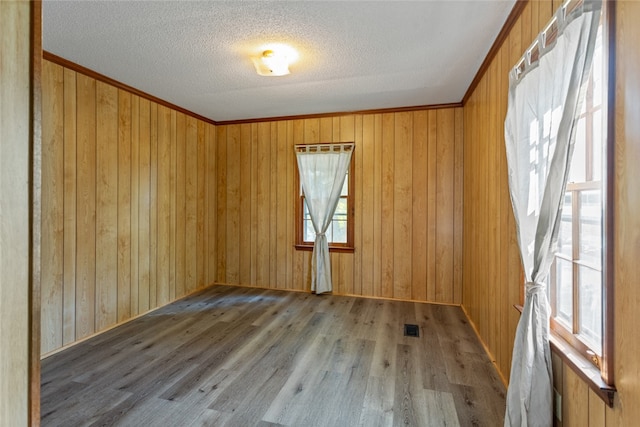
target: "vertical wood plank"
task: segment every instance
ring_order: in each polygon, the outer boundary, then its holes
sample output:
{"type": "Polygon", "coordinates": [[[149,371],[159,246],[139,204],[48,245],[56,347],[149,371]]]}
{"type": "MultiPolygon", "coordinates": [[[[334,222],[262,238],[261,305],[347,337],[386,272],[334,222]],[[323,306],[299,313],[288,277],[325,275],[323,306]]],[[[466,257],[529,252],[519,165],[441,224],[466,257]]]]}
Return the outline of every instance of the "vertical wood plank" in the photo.
{"type": "MultiPolygon", "coordinates": [[[[473,230],[476,222],[476,216],[472,214],[472,206],[475,207],[476,193],[475,178],[474,173],[476,169],[475,160],[477,149],[476,144],[469,144],[465,146],[464,154],[465,156],[465,164],[469,166],[465,173],[465,199],[464,203],[465,209],[465,227],[464,234],[465,238],[472,235],[471,230],[473,230]]],[[[477,319],[476,287],[466,284],[468,278],[473,277],[473,268],[476,264],[477,252],[473,250],[471,237],[465,243],[465,249],[468,249],[468,255],[465,255],[465,266],[469,266],[468,270],[465,268],[464,281],[465,279],[465,290],[464,295],[468,297],[465,306],[473,319],[477,319]]],[[[469,123],[477,123],[476,118],[477,108],[477,93],[474,93],[467,104],[465,111],[469,111],[469,123]]],[[[472,139],[471,134],[466,132],[472,127],[465,125],[465,144],[472,139]]]]}
{"type": "Polygon", "coordinates": [[[436,270],[435,266],[436,254],[436,232],[437,228],[436,205],[438,201],[436,197],[437,169],[437,141],[438,123],[436,110],[429,110],[428,114],[427,171],[427,260],[426,268],[427,288],[427,301],[439,301],[436,297],[436,270]]]}
{"type": "Polygon", "coordinates": [[[632,1],[615,2],[616,13],[615,114],[615,126],[614,217],[614,237],[615,317],[614,321],[615,331],[615,372],[621,405],[616,407],[617,417],[612,417],[616,422],[607,425],[634,425],[640,418],[640,381],[638,380],[640,371],[640,343],[637,318],[633,313],[640,298],[640,289],[637,285],[637,280],[640,275],[640,244],[640,195],[638,191],[640,148],[640,87],[638,79],[640,72],[640,53],[637,46],[637,41],[640,37],[640,29],[637,24],[640,17],[640,3],[632,1]]]}
{"type": "Polygon", "coordinates": [[[272,283],[272,287],[279,288],[286,288],[287,282],[287,253],[291,251],[293,243],[287,240],[287,233],[289,229],[294,228],[293,222],[287,215],[287,206],[291,200],[287,193],[287,182],[288,178],[286,173],[287,169],[288,158],[287,153],[288,149],[287,132],[288,122],[280,120],[277,124],[277,140],[274,148],[277,152],[276,157],[276,197],[276,234],[274,237],[277,245],[275,254],[276,264],[276,282],[272,283]]]}
{"type": "Polygon", "coordinates": [[[250,238],[251,244],[250,252],[251,250],[250,259],[251,273],[250,282],[253,286],[257,283],[256,279],[257,275],[257,251],[258,229],[258,224],[261,219],[258,209],[257,193],[258,189],[258,174],[257,170],[258,154],[258,127],[257,123],[252,123],[250,131],[251,133],[251,139],[250,143],[251,149],[251,160],[250,164],[251,172],[251,234],[250,238]]]}
{"type": "MultiPolygon", "coordinates": [[[[303,139],[300,143],[306,144],[321,143],[321,138],[320,119],[304,119],[304,135],[303,139]]],[[[304,260],[302,264],[303,278],[305,288],[309,288],[311,284],[311,254],[302,252],[303,260],[304,260]]]]}
{"type": "Polygon", "coordinates": [[[294,122],[288,119],[287,124],[286,153],[285,151],[286,163],[286,167],[285,171],[286,179],[286,185],[284,198],[286,207],[286,222],[290,225],[286,228],[287,234],[286,245],[291,249],[286,252],[286,289],[294,289],[293,276],[293,262],[295,249],[293,247],[296,238],[294,225],[296,220],[295,215],[296,192],[295,185],[295,175],[296,171],[295,164],[296,160],[293,148],[294,142],[294,122]]]}
{"type": "Polygon", "coordinates": [[[170,206],[170,211],[169,218],[170,222],[169,237],[169,300],[172,301],[176,299],[176,272],[177,256],[176,252],[177,242],[177,153],[177,112],[174,110],[170,110],[170,129],[169,154],[170,158],[169,163],[169,188],[170,196],[169,200],[170,206]]]}
{"type": "Polygon", "coordinates": [[[269,150],[272,154],[270,158],[269,189],[269,219],[269,273],[268,286],[272,287],[276,286],[277,280],[277,248],[278,244],[277,237],[277,219],[279,215],[277,204],[277,178],[279,173],[277,160],[278,123],[272,123],[271,128],[271,134],[269,142],[269,150]]]}
{"type": "Polygon", "coordinates": [[[139,171],[138,230],[138,246],[139,252],[138,267],[139,281],[138,312],[141,313],[147,312],[150,308],[150,276],[149,272],[150,268],[150,197],[151,185],[150,176],[150,127],[151,123],[150,118],[150,103],[147,99],[139,98],[139,171]]]}
{"type": "MultiPolygon", "coordinates": [[[[227,246],[226,269],[226,283],[233,284],[238,284],[240,276],[240,247],[239,243],[240,231],[240,182],[241,178],[240,139],[240,125],[230,125],[227,131],[227,186],[226,190],[227,194],[227,216],[226,231],[227,235],[226,240],[227,246]]],[[[267,186],[269,182],[267,178],[267,186]]]]}
{"type": "Polygon", "coordinates": [[[96,281],[96,329],[101,330],[116,323],[117,319],[117,267],[118,263],[117,240],[118,161],[117,110],[117,88],[98,81],[96,87],[97,104],[96,109],[96,281]]]}
{"type": "MultiPolygon", "coordinates": [[[[302,143],[307,144],[321,143],[321,124],[320,119],[304,119],[304,138],[302,143]]],[[[333,122],[325,120],[323,123],[327,123],[331,124],[333,122]]],[[[328,133],[328,131],[326,130],[323,132],[328,133]]]]}
{"type": "Polygon", "coordinates": [[[395,298],[406,299],[412,299],[412,278],[411,273],[412,247],[409,243],[412,239],[412,206],[413,188],[412,183],[413,113],[409,112],[395,113],[394,152],[394,172],[393,183],[394,187],[393,222],[394,226],[393,233],[393,267],[394,271],[393,294],[395,298]]]}
{"type": "MultiPolygon", "coordinates": [[[[537,1],[530,1],[531,11],[531,39],[532,43],[535,40],[542,29],[541,27],[546,24],[548,20],[543,18],[541,20],[539,16],[540,10],[544,8],[543,2],[537,1]]],[[[492,64],[496,63],[495,58],[492,64]]]]}
{"type": "Polygon", "coordinates": [[[215,283],[217,276],[217,238],[217,221],[216,217],[217,209],[217,162],[216,155],[217,135],[215,126],[209,124],[209,137],[207,149],[208,150],[207,159],[208,170],[207,174],[208,198],[208,202],[207,215],[209,224],[208,235],[208,249],[207,260],[208,268],[207,283],[211,284],[215,283]]]}
{"type": "Polygon", "coordinates": [[[414,113],[413,126],[412,169],[412,259],[412,272],[411,276],[412,290],[411,294],[414,300],[427,301],[427,262],[427,242],[428,222],[427,217],[428,207],[427,190],[428,168],[428,111],[418,111],[414,113]]]}
{"type": "Polygon", "coordinates": [[[131,188],[132,184],[131,179],[131,94],[122,90],[118,90],[118,144],[117,151],[118,155],[117,168],[118,172],[117,235],[117,275],[118,279],[117,292],[117,322],[121,322],[131,318],[131,188]]]}
{"type": "Polygon", "coordinates": [[[95,214],[96,202],[96,83],[94,79],[78,74],[77,79],[77,195],[77,222],[76,307],[76,339],[81,339],[95,332],[95,322],[96,236],[96,219],[95,214]]]}
{"type": "Polygon", "coordinates": [[[205,286],[205,266],[204,262],[205,248],[205,169],[206,165],[205,150],[205,123],[197,120],[197,149],[196,153],[197,157],[196,192],[196,254],[196,290],[205,286]]]}
{"type": "Polygon", "coordinates": [[[72,343],[76,337],[76,265],[77,249],[76,245],[77,223],[76,217],[77,211],[77,190],[76,163],[77,159],[76,138],[77,99],[76,90],[76,74],[70,70],[64,69],[64,161],[64,209],[64,248],[63,252],[64,266],[63,273],[64,283],[63,306],[63,346],[72,343]]]}
{"type": "Polygon", "coordinates": [[[362,211],[360,228],[361,232],[361,278],[362,282],[361,291],[363,295],[376,295],[374,289],[374,271],[376,264],[374,261],[374,241],[375,237],[374,228],[374,223],[375,211],[374,207],[375,191],[374,187],[375,171],[375,142],[374,138],[375,126],[375,115],[369,114],[361,116],[362,142],[358,148],[362,153],[361,169],[362,171],[358,187],[360,193],[362,198],[360,209],[362,211]]]}
{"type": "Polygon", "coordinates": [[[383,195],[382,176],[383,166],[382,159],[383,147],[382,118],[382,114],[376,114],[373,122],[374,150],[374,162],[373,173],[374,177],[373,184],[374,191],[373,210],[373,296],[383,296],[382,281],[382,239],[383,195]]]}
{"type": "Polygon", "coordinates": [[[217,134],[216,139],[217,143],[216,145],[217,149],[216,153],[217,165],[216,181],[217,187],[217,214],[216,216],[217,220],[216,224],[217,232],[216,245],[218,253],[217,260],[217,281],[221,283],[226,283],[226,260],[227,256],[226,243],[226,211],[227,161],[226,157],[227,149],[227,126],[221,126],[216,129],[217,134]]]}
{"type": "MultiPolygon", "coordinates": [[[[304,274],[304,269],[303,265],[306,258],[304,251],[296,250],[292,260],[292,276],[294,289],[301,290],[307,290],[309,284],[305,281],[304,274]]],[[[292,145],[300,144],[304,144],[305,124],[305,120],[293,120],[291,140],[292,145]]],[[[300,191],[297,178],[292,185],[295,186],[293,194],[295,204],[297,202],[300,191]]],[[[294,158],[292,167],[295,175],[299,174],[294,151],[292,147],[291,151],[294,158]]]]}
{"type": "Polygon", "coordinates": [[[589,426],[602,427],[606,426],[605,417],[605,412],[606,406],[604,402],[596,393],[589,389],[588,392],[589,421],[589,426]]]}
{"type": "MultiPolygon", "coordinates": [[[[500,249],[497,245],[499,241],[499,227],[498,194],[497,187],[499,179],[498,156],[500,151],[496,141],[498,133],[497,124],[496,78],[497,78],[496,63],[494,59],[487,72],[487,124],[488,128],[486,173],[487,183],[487,227],[486,234],[489,238],[487,242],[488,254],[486,261],[487,274],[486,278],[488,290],[486,304],[497,300],[497,290],[494,284],[498,284],[498,265],[500,249]]],[[[487,328],[489,333],[486,342],[490,348],[495,348],[496,334],[492,331],[499,331],[498,317],[495,310],[487,310],[488,316],[487,328]]]]}
{"type": "Polygon", "coordinates": [[[140,134],[139,130],[140,124],[140,110],[139,106],[140,98],[134,94],[131,98],[131,210],[130,214],[131,222],[131,301],[130,305],[131,315],[134,316],[139,313],[139,281],[140,277],[139,266],[139,228],[140,170],[140,134]]]}
{"type": "Polygon", "coordinates": [[[436,233],[436,301],[443,302],[452,302],[453,250],[453,165],[454,127],[455,114],[453,109],[444,109],[437,112],[438,127],[437,140],[437,161],[436,196],[437,200],[436,211],[437,228],[436,233]]]}
{"type": "Polygon", "coordinates": [[[203,200],[202,215],[202,253],[201,255],[203,264],[201,273],[202,287],[209,286],[211,283],[208,278],[209,272],[208,253],[209,255],[209,218],[213,215],[209,210],[209,190],[210,186],[209,179],[209,145],[211,138],[210,132],[214,129],[207,123],[203,123],[203,136],[202,159],[202,189],[201,189],[203,200]]]}
{"type": "MultiPolygon", "coordinates": [[[[354,281],[355,257],[355,253],[337,253],[339,259],[337,271],[337,280],[341,283],[343,294],[354,294],[356,289],[354,281]]],[[[349,116],[334,117],[333,126],[333,141],[346,142],[355,142],[355,115],[347,115],[349,116]]],[[[358,183],[359,160],[360,150],[356,149],[352,155],[352,162],[354,162],[354,176],[356,186],[362,185],[358,183]]],[[[354,210],[357,205],[359,200],[358,191],[356,191],[354,196],[354,210]]],[[[359,235],[354,232],[354,243],[359,235]]],[[[359,213],[354,212],[354,223],[355,217],[359,217],[359,213]]]]}
{"type": "Polygon", "coordinates": [[[186,121],[185,153],[186,163],[185,202],[186,213],[185,218],[185,293],[188,294],[196,290],[197,286],[197,258],[196,254],[197,246],[197,187],[198,173],[197,169],[198,141],[198,133],[197,120],[190,116],[187,116],[186,121]]]}
{"type": "Polygon", "coordinates": [[[453,276],[453,293],[452,302],[458,304],[462,304],[462,276],[463,226],[463,184],[462,180],[463,176],[463,123],[464,121],[462,108],[455,109],[454,138],[454,158],[453,183],[454,195],[454,223],[453,276]]]}
{"type": "Polygon", "coordinates": [[[381,204],[382,208],[381,221],[381,240],[383,243],[381,255],[381,296],[386,297],[394,297],[394,251],[398,248],[395,248],[394,231],[394,177],[395,129],[395,114],[391,113],[382,114],[382,154],[381,159],[382,163],[381,172],[381,204]]]}
{"type": "Polygon", "coordinates": [[[31,181],[29,166],[31,162],[40,163],[41,133],[39,90],[41,77],[39,63],[35,57],[39,46],[38,27],[41,5],[28,2],[0,2],[0,162],[0,211],[2,215],[0,230],[1,253],[0,262],[0,376],[3,385],[0,394],[0,425],[13,426],[37,425],[39,421],[39,395],[39,379],[28,377],[39,375],[39,368],[37,351],[40,335],[38,326],[40,298],[38,283],[32,277],[31,267],[38,264],[38,248],[32,248],[31,236],[32,228],[37,232],[41,218],[38,212],[33,213],[35,225],[30,225],[28,219],[31,213],[31,195],[32,189],[38,206],[40,187],[31,181]],[[37,311],[33,315],[35,325],[31,325],[30,310],[37,311]],[[36,346],[34,355],[31,346],[36,346]]]}
{"type": "MultiPolygon", "coordinates": [[[[510,231],[509,236],[509,299],[510,303],[520,302],[521,291],[524,286],[521,279],[521,262],[515,229],[515,221],[512,214],[508,215],[510,231]]],[[[522,17],[514,26],[509,37],[509,50],[510,64],[514,65],[522,54],[525,47],[522,41],[522,17]]],[[[509,310],[509,316],[508,329],[510,333],[511,343],[515,337],[515,332],[519,318],[519,313],[509,310]]],[[[508,353],[508,366],[511,366],[511,350],[508,353]]],[[[509,371],[502,373],[508,378],[509,371]]]]}
{"type": "Polygon", "coordinates": [[[239,153],[239,165],[240,169],[239,174],[239,237],[239,284],[248,285],[252,284],[251,279],[251,209],[252,202],[251,195],[251,168],[252,163],[251,152],[251,124],[242,124],[239,130],[239,138],[237,150],[239,153]]]}
{"type": "Polygon", "coordinates": [[[312,120],[319,123],[318,128],[318,142],[334,142],[334,131],[333,133],[334,125],[334,117],[324,117],[317,120],[312,120]]]}
{"type": "Polygon", "coordinates": [[[42,89],[44,95],[42,99],[42,178],[41,257],[41,319],[40,340],[42,352],[48,352],[61,346],[63,341],[63,305],[64,285],[63,281],[64,219],[64,129],[64,76],[62,67],[45,61],[42,71],[42,89]]]}
{"type": "MultiPolygon", "coordinates": [[[[487,342],[491,339],[488,334],[490,333],[490,328],[488,319],[489,315],[488,296],[491,291],[489,276],[485,273],[480,279],[483,292],[478,292],[478,328],[487,338],[487,342]]],[[[482,210],[478,223],[478,230],[480,235],[487,235],[489,226],[488,203],[488,173],[480,173],[477,179],[479,186],[478,195],[482,210]]],[[[489,78],[488,76],[478,85],[479,101],[482,105],[488,107],[479,111],[480,125],[480,135],[487,135],[490,127],[488,123],[489,110],[487,96],[487,88],[489,84],[489,78]]],[[[479,171],[487,171],[489,158],[489,147],[491,142],[486,138],[482,138],[477,156],[479,171]]],[[[482,250],[479,255],[479,265],[487,266],[490,260],[489,250],[482,250]]]]}
{"type": "Polygon", "coordinates": [[[562,400],[563,406],[563,413],[562,417],[563,423],[563,427],[584,426],[588,426],[589,422],[588,418],[589,414],[589,390],[587,385],[580,380],[576,373],[571,369],[563,369],[564,376],[563,383],[563,387],[564,395],[562,400]]]}
{"type": "Polygon", "coordinates": [[[150,181],[149,204],[149,301],[150,309],[157,307],[158,289],[158,187],[158,104],[154,102],[150,102],[150,181]]]}
{"type": "Polygon", "coordinates": [[[176,296],[179,297],[186,295],[186,236],[187,232],[186,223],[186,176],[187,172],[186,161],[186,116],[179,111],[176,115],[176,265],[175,269],[176,273],[176,296]]]}
{"type": "Polygon", "coordinates": [[[520,19],[522,27],[522,34],[521,32],[523,46],[521,47],[523,48],[519,55],[523,54],[525,49],[526,49],[532,44],[533,38],[531,34],[532,30],[531,26],[532,22],[531,14],[532,10],[532,2],[528,2],[523,11],[520,19]]]}
{"type": "Polygon", "coordinates": [[[157,222],[156,257],[157,261],[156,268],[156,294],[157,306],[166,305],[170,300],[170,234],[171,206],[170,173],[171,160],[170,153],[171,112],[167,107],[159,105],[157,109],[157,208],[157,222]]]}
{"type": "MultiPolygon", "coordinates": [[[[341,118],[340,123],[342,141],[347,142],[349,139],[354,141],[356,150],[353,154],[355,163],[354,179],[355,179],[356,188],[362,188],[363,168],[362,115],[351,116],[353,120],[341,118]]],[[[349,274],[352,279],[351,293],[355,295],[362,295],[362,273],[363,269],[362,260],[362,249],[347,256],[352,259],[345,264],[345,275],[349,274]]],[[[355,191],[354,198],[354,247],[361,248],[363,239],[362,231],[363,217],[364,217],[362,208],[364,195],[362,190],[355,191]]]]}
{"type": "Polygon", "coordinates": [[[543,29],[544,25],[550,20],[554,12],[553,4],[553,0],[538,0],[534,3],[537,3],[537,7],[534,8],[537,13],[537,17],[533,16],[534,10],[532,10],[532,27],[537,28],[539,33],[543,29]]]}
{"type": "Polygon", "coordinates": [[[270,147],[271,123],[258,123],[257,156],[257,187],[256,198],[258,222],[256,249],[257,253],[256,262],[256,286],[268,287],[269,282],[269,247],[270,231],[269,222],[271,219],[269,213],[270,200],[269,195],[270,173],[270,147]]]}
{"type": "MultiPolygon", "coordinates": [[[[500,189],[501,193],[500,202],[500,211],[502,215],[500,238],[500,258],[501,272],[499,293],[502,307],[509,305],[509,287],[515,285],[509,282],[509,235],[512,231],[509,226],[511,223],[511,205],[508,186],[508,177],[506,159],[506,151],[503,143],[501,144],[500,153],[500,170],[502,171],[500,175],[500,189]]],[[[510,338],[508,310],[500,310],[500,349],[495,351],[500,372],[505,372],[509,371],[508,361],[512,341],[510,338]]],[[[501,109],[499,115],[502,118],[506,117],[508,92],[508,71],[511,65],[509,62],[509,46],[506,42],[501,49],[500,57],[501,65],[500,70],[501,82],[498,97],[501,105],[501,109]]],[[[499,140],[504,141],[502,136],[499,140]]]]}

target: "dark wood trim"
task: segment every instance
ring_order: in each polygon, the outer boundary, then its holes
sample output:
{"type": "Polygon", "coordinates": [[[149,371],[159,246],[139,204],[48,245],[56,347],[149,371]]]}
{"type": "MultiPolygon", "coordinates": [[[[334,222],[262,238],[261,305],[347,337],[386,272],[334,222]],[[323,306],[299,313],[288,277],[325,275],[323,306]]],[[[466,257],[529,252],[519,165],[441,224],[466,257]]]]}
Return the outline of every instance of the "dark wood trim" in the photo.
{"type": "Polygon", "coordinates": [[[554,331],[550,331],[550,346],[552,351],[560,356],[566,366],[573,370],[607,405],[612,408],[616,391],[615,387],[606,384],[601,377],[601,371],[558,335],[554,331]]]}
{"type": "Polygon", "coordinates": [[[436,109],[457,108],[464,106],[462,102],[443,104],[398,107],[379,109],[349,111],[298,115],[245,119],[222,121],[216,121],[185,109],[149,94],[73,62],[46,51],[42,51],[42,57],[44,59],[108,84],[159,104],[193,117],[204,122],[214,125],[226,125],[269,122],[275,121],[309,119],[314,118],[335,117],[347,115],[364,114],[378,114],[436,109]]]}
{"type": "MultiPolygon", "coordinates": [[[[606,125],[605,180],[603,190],[604,213],[603,220],[603,239],[605,250],[602,267],[603,289],[603,308],[602,329],[604,337],[602,344],[602,354],[598,361],[599,367],[595,366],[591,360],[580,353],[585,351],[586,347],[577,340],[570,338],[568,333],[563,335],[562,327],[555,328],[553,319],[551,319],[551,333],[556,341],[555,350],[565,361],[609,406],[613,406],[613,396],[615,392],[614,371],[614,347],[615,343],[614,316],[615,311],[614,296],[615,281],[614,262],[615,235],[614,231],[615,159],[615,93],[616,87],[615,80],[616,66],[616,0],[605,0],[603,4],[603,8],[605,28],[603,34],[606,38],[602,43],[607,46],[606,106],[601,107],[606,115],[606,125]],[[593,379],[591,368],[599,373],[597,381],[593,379]],[[573,354],[578,355],[581,359],[580,363],[576,363],[573,354]],[[591,366],[588,373],[584,372],[586,365],[591,366]],[[570,356],[564,347],[571,347],[570,356]],[[558,345],[558,339],[565,345],[558,345]]],[[[574,323],[577,317],[574,309],[574,323]]],[[[517,310],[522,311],[521,307],[516,306],[517,310]]]]}
{"type": "Polygon", "coordinates": [[[228,125],[254,123],[259,123],[275,121],[293,120],[310,119],[362,114],[380,114],[401,112],[418,111],[437,109],[458,108],[463,106],[462,102],[458,102],[456,103],[438,104],[415,106],[397,107],[381,109],[362,110],[313,114],[301,115],[284,116],[260,118],[222,121],[217,121],[216,125],[228,125]]]}
{"type": "Polygon", "coordinates": [[[603,266],[604,291],[603,300],[604,311],[603,320],[603,330],[605,337],[603,344],[601,373],[603,381],[607,384],[614,385],[614,314],[615,310],[614,301],[615,278],[614,269],[614,262],[615,234],[614,229],[615,171],[615,131],[616,53],[616,2],[609,0],[603,3],[606,20],[606,24],[607,64],[607,96],[606,100],[607,128],[607,134],[605,174],[606,181],[603,193],[605,204],[603,227],[606,248],[603,266]]]}
{"type": "Polygon", "coordinates": [[[576,321],[574,318],[573,331],[569,330],[566,326],[552,317],[550,320],[550,330],[565,342],[573,347],[577,354],[580,354],[586,363],[592,364],[595,369],[599,369],[601,362],[601,358],[596,355],[590,357],[589,352],[591,349],[579,339],[575,332],[577,329],[575,325],[576,321]]]}
{"type": "Polygon", "coordinates": [[[42,43],[42,5],[41,0],[36,0],[31,3],[31,30],[30,39],[31,49],[30,72],[31,77],[30,94],[30,108],[31,112],[30,129],[30,148],[29,175],[31,181],[29,199],[29,207],[30,211],[29,220],[30,246],[29,275],[30,279],[29,288],[29,304],[30,308],[29,319],[29,370],[28,374],[29,390],[29,404],[28,424],[32,426],[40,426],[40,398],[41,386],[40,381],[41,367],[40,363],[41,311],[41,289],[40,285],[41,273],[40,265],[41,259],[41,178],[42,141],[41,106],[42,43]]]}
{"type": "MultiPolygon", "coordinates": [[[[347,200],[348,205],[347,222],[347,242],[343,244],[335,244],[329,243],[329,248],[330,252],[338,252],[353,253],[355,250],[354,246],[355,198],[354,194],[355,190],[355,156],[352,155],[349,167],[349,186],[347,200]]],[[[300,186],[298,166],[296,162],[295,175],[295,195],[296,199],[295,206],[295,233],[296,242],[294,246],[296,250],[313,250],[313,244],[304,242],[302,221],[303,217],[303,197],[299,192],[300,186]]]]}
{"type": "Polygon", "coordinates": [[[467,102],[484,75],[496,55],[504,42],[507,38],[511,30],[521,15],[529,0],[517,0],[510,14],[507,18],[502,28],[471,83],[464,96],[461,103],[464,106],[467,102]]]}
{"type": "Polygon", "coordinates": [[[219,124],[211,119],[200,115],[173,104],[149,94],[87,68],[68,60],[46,51],[42,51],[42,57],[44,59],[85,75],[131,93],[140,97],[164,106],[210,124],[214,125],[219,124]]]}
{"type": "MultiPolygon", "coordinates": [[[[356,249],[352,246],[332,246],[330,243],[329,248],[329,252],[344,253],[354,253],[356,249]]],[[[296,250],[309,251],[313,251],[313,245],[301,244],[296,244],[294,246],[296,250]]]]}
{"type": "MultiPolygon", "coordinates": [[[[551,351],[557,354],[569,368],[573,370],[583,381],[587,383],[592,390],[610,407],[613,407],[614,396],[617,391],[615,387],[609,385],[604,382],[600,375],[601,371],[560,336],[554,330],[550,330],[550,338],[549,340],[551,351]]],[[[523,310],[523,305],[514,305],[513,307],[521,314],[523,310]]]]}

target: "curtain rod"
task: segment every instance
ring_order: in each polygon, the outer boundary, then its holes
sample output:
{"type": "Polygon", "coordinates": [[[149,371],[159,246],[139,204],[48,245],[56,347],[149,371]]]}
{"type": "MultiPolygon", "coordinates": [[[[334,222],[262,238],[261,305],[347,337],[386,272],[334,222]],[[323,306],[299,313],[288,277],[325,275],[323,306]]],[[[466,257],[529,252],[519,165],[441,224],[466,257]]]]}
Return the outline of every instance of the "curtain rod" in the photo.
{"type": "Polygon", "coordinates": [[[566,0],[554,13],[552,17],[520,58],[516,64],[509,73],[511,82],[516,82],[523,78],[529,71],[536,67],[541,56],[548,52],[555,44],[557,38],[572,21],[578,16],[584,13],[600,9],[601,5],[601,0],[566,0]]]}
{"type": "Polygon", "coordinates": [[[303,144],[295,145],[296,152],[313,153],[339,152],[348,151],[353,151],[355,147],[355,143],[351,142],[352,143],[330,143],[308,144],[303,144]]]}

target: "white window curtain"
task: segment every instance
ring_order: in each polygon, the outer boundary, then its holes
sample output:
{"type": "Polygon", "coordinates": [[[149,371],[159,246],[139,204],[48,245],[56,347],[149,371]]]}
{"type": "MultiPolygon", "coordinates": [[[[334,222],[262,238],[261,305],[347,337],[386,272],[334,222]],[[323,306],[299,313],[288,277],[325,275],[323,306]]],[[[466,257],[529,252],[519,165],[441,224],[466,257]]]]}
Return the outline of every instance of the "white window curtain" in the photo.
{"type": "Polygon", "coordinates": [[[510,73],[510,85],[505,128],[506,151],[508,166],[510,195],[516,222],[518,239],[526,282],[525,302],[522,315],[516,329],[504,426],[552,426],[552,376],[549,343],[549,321],[550,309],[547,297],[546,282],[556,249],[563,197],[566,187],[575,133],[574,124],[582,103],[595,43],[601,7],[601,1],[584,0],[580,5],[566,4],[557,11],[549,25],[541,34],[510,73]]]}
{"type": "Polygon", "coordinates": [[[312,277],[311,290],[318,294],[332,291],[331,271],[328,241],[325,234],[331,222],[339,200],[346,174],[349,168],[351,157],[354,147],[353,143],[347,144],[331,144],[299,145],[295,146],[300,179],[311,219],[316,235],[312,257],[312,277]]]}

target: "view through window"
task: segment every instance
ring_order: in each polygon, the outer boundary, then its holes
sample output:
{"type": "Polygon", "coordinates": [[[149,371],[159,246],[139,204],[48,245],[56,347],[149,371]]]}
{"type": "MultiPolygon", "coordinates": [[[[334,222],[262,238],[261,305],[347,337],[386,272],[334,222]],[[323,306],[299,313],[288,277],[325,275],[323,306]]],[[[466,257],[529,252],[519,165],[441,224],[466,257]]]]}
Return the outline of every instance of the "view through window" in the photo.
{"type": "Polygon", "coordinates": [[[606,142],[606,92],[602,27],[600,25],[586,94],[578,120],[573,156],[571,162],[569,178],[563,204],[561,223],[558,240],[558,250],[551,271],[549,294],[552,310],[551,327],[562,337],[599,367],[603,349],[603,202],[603,176],[606,142]]]}
{"type": "MultiPolygon", "coordinates": [[[[353,173],[354,169],[355,158],[352,157],[349,168],[346,174],[339,201],[335,211],[330,225],[325,233],[331,251],[353,251],[353,227],[354,215],[353,211],[354,203],[354,177],[353,173]]],[[[312,249],[315,241],[315,232],[301,185],[298,178],[298,202],[296,208],[297,230],[296,235],[296,248],[301,249],[312,249]]]]}

